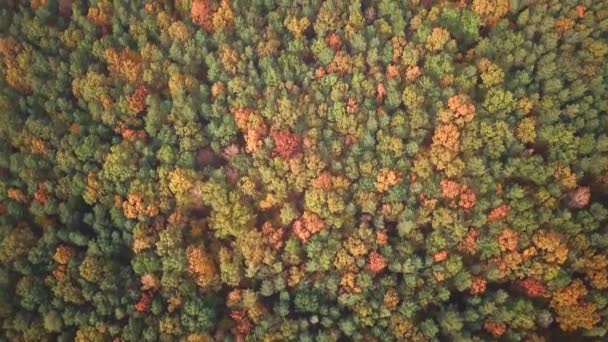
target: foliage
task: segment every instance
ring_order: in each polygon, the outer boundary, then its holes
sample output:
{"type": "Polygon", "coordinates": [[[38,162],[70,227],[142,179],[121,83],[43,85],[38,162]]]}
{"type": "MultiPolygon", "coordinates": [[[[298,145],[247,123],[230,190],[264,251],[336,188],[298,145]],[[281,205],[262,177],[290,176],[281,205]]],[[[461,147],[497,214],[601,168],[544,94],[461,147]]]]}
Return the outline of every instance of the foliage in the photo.
{"type": "Polygon", "coordinates": [[[607,340],[608,320],[608,13],[605,0],[342,1],[226,0],[137,1],[0,0],[0,341],[516,341],[607,340]]]}

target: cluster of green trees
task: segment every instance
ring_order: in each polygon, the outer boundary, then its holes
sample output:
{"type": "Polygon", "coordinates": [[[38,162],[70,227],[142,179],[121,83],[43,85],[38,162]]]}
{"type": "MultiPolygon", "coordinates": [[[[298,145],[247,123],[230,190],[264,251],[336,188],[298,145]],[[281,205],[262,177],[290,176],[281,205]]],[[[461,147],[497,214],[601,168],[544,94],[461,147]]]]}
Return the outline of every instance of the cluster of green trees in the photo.
{"type": "Polygon", "coordinates": [[[605,339],[608,327],[608,10],[605,1],[581,0],[349,0],[183,0],[179,1],[65,0],[0,1],[0,340],[19,341],[289,341],[399,341],[480,340],[545,341],[571,336],[605,339]]]}

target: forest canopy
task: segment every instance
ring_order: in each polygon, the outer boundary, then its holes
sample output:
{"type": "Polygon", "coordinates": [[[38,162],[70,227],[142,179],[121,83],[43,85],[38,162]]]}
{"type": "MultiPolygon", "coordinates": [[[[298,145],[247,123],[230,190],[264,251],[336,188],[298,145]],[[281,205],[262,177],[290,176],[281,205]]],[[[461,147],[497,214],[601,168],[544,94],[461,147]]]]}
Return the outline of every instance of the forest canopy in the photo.
{"type": "Polygon", "coordinates": [[[608,340],[608,2],[604,0],[149,0],[0,0],[0,341],[509,341],[608,340]]]}

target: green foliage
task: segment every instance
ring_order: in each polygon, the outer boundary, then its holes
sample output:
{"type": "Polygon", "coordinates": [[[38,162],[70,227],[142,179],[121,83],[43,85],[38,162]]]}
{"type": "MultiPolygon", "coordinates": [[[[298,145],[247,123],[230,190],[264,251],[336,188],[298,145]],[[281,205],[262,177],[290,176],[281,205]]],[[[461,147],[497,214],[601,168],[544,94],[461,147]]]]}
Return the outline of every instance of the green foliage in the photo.
{"type": "Polygon", "coordinates": [[[199,0],[173,1],[0,1],[0,341],[204,341],[214,339],[230,341],[446,341],[606,339],[608,312],[608,216],[607,17],[605,1],[426,1],[282,1],[199,0]]]}

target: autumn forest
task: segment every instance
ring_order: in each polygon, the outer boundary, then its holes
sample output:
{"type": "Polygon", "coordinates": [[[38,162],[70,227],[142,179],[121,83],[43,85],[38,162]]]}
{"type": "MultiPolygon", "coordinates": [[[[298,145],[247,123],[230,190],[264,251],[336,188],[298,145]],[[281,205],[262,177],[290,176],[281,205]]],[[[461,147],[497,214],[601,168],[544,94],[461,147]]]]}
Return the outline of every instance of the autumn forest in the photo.
{"type": "Polygon", "coordinates": [[[413,341],[512,342],[601,341],[608,340],[608,0],[0,0],[0,342],[57,341],[98,342],[180,341],[184,342],[301,341],[413,341]]]}

